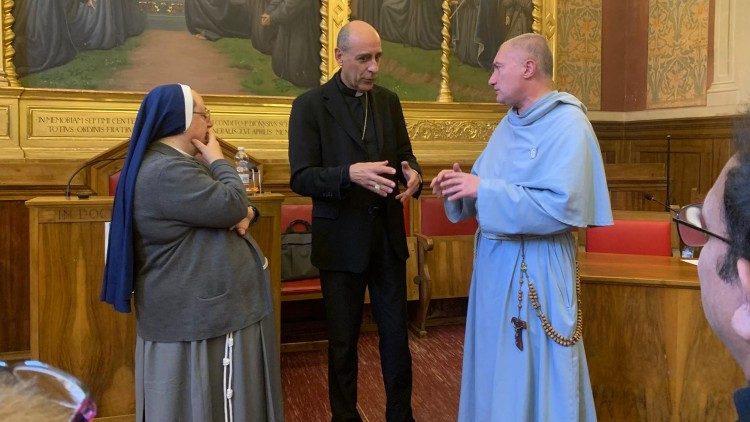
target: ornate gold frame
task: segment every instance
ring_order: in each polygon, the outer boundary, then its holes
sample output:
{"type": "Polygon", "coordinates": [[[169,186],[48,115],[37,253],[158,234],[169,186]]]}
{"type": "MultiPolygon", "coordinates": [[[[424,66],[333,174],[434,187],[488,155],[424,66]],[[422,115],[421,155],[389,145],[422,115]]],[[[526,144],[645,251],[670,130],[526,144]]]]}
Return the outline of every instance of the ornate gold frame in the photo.
{"type": "MultiPolygon", "coordinates": [[[[20,86],[13,62],[13,0],[0,0],[2,60],[0,64],[0,159],[82,159],[89,158],[126,140],[143,93],[127,92],[26,88],[20,86]]],[[[420,160],[438,163],[453,160],[472,162],[481,150],[505,109],[496,103],[453,103],[449,87],[450,0],[443,0],[443,46],[440,96],[433,102],[419,102],[403,101],[403,108],[415,152],[420,155],[420,160]]],[[[269,177],[283,180],[287,158],[287,136],[286,127],[292,98],[231,95],[204,95],[215,116],[217,135],[237,146],[246,146],[256,159],[270,165],[266,166],[269,177]]],[[[321,15],[321,83],[337,70],[333,46],[339,31],[348,20],[350,13],[349,0],[322,0],[321,15]]],[[[556,0],[534,0],[533,30],[548,37],[554,55],[556,43],[556,0]]]]}
{"type": "MultiPolygon", "coordinates": [[[[348,21],[350,13],[349,0],[322,0],[321,11],[321,77],[321,83],[325,82],[337,69],[332,48],[335,44],[335,40],[341,27],[348,21]]],[[[0,9],[2,16],[2,29],[0,37],[0,43],[2,47],[2,66],[0,70],[0,86],[21,87],[12,61],[15,51],[12,45],[14,34],[12,30],[13,18],[12,11],[14,4],[14,0],[1,0],[0,9]]],[[[533,0],[534,5],[533,26],[534,32],[544,34],[551,42],[554,58],[556,41],[556,0],[533,0]]],[[[452,102],[449,84],[450,25],[451,0],[443,0],[443,34],[441,65],[441,87],[438,102],[452,102]]]]}

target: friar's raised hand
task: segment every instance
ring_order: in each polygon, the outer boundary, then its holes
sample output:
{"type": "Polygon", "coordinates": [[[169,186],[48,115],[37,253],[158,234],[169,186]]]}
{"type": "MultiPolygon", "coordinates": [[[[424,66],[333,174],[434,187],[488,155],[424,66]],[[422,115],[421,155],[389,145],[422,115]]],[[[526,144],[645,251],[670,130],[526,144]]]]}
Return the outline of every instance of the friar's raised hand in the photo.
{"type": "Polygon", "coordinates": [[[470,173],[465,173],[461,171],[457,163],[455,163],[452,171],[444,173],[442,179],[436,184],[442,196],[444,196],[449,200],[456,200],[464,198],[476,198],[480,181],[479,177],[470,173]]]}
{"type": "Polygon", "coordinates": [[[442,182],[446,180],[446,175],[457,172],[461,173],[462,171],[458,163],[454,163],[451,169],[447,169],[441,170],[435,178],[431,181],[430,186],[434,195],[440,197],[444,196],[442,186],[442,182]]]}

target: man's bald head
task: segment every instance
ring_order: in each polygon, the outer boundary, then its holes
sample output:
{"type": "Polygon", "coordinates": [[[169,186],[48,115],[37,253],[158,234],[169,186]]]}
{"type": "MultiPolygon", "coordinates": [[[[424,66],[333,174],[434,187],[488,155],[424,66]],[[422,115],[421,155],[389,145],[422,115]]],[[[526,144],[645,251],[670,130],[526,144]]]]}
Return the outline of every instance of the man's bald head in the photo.
{"type": "Polygon", "coordinates": [[[337,62],[341,67],[340,76],[343,83],[350,88],[360,91],[368,91],[372,89],[379,69],[379,61],[382,54],[382,50],[380,38],[376,30],[366,22],[354,20],[350,22],[343,27],[339,33],[335,50],[335,57],[337,62]]]}
{"type": "Polygon", "coordinates": [[[529,58],[536,62],[541,74],[548,79],[552,79],[553,69],[553,60],[552,53],[545,37],[539,34],[530,33],[526,33],[515,37],[505,42],[504,45],[510,46],[516,53],[521,53],[525,58],[529,58]]]}
{"type": "Polygon", "coordinates": [[[344,52],[349,51],[354,40],[364,37],[374,38],[380,39],[379,35],[375,29],[375,28],[366,22],[358,20],[354,20],[346,24],[340,31],[337,38],[337,48],[344,52]]]}

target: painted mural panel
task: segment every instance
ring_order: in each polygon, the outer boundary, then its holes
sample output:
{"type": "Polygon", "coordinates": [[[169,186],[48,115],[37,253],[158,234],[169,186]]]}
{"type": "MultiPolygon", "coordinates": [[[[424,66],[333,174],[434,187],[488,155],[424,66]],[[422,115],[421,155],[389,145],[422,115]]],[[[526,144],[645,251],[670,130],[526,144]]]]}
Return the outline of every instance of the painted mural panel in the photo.
{"type": "Polygon", "coordinates": [[[494,57],[502,42],[521,34],[532,32],[534,4],[531,0],[453,0],[452,4],[451,17],[451,91],[455,101],[474,101],[495,102],[495,94],[487,84],[494,57]]]}
{"type": "Polygon", "coordinates": [[[395,91],[402,100],[435,101],[438,97],[441,81],[441,67],[443,18],[445,5],[449,7],[448,16],[450,23],[450,90],[454,101],[471,102],[494,102],[494,95],[487,83],[494,55],[503,41],[516,35],[532,31],[534,2],[529,0],[407,0],[350,0],[351,18],[364,20],[374,26],[380,33],[383,46],[379,83],[395,91]]]}
{"type": "Polygon", "coordinates": [[[559,58],[557,62],[556,80],[558,89],[569,92],[576,96],[591,110],[601,110],[601,79],[602,7],[601,0],[569,0],[558,4],[558,37],[557,52],[559,58]]]}
{"type": "Polygon", "coordinates": [[[651,0],[649,14],[647,89],[647,108],[654,108],[705,105],[707,84],[707,65],[709,0],[651,0]]]}
{"type": "Polygon", "coordinates": [[[15,55],[13,60],[23,86],[32,87],[129,91],[146,91],[158,84],[178,81],[189,84],[200,92],[214,94],[279,95],[295,95],[320,83],[320,22],[320,0],[178,0],[166,1],[138,0],[16,0],[14,8],[15,55]]]}

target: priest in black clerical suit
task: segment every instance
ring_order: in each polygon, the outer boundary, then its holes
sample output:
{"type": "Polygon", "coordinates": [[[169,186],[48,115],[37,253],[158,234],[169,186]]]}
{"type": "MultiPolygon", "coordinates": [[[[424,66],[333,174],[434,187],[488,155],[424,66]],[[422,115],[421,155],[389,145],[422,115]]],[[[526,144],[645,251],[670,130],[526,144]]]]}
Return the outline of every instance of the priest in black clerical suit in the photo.
{"type": "Polygon", "coordinates": [[[342,69],[325,84],[298,97],[293,103],[289,127],[289,155],[292,190],[301,195],[311,197],[313,202],[312,243],[312,263],[320,269],[329,340],[329,396],[334,420],[361,420],[356,408],[357,394],[357,342],[362,315],[365,287],[369,288],[373,313],[379,329],[381,362],[386,393],[386,420],[391,421],[413,421],[411,406],[411,357],[409,352],[407,331],[405,262],[408,256],[404,226],[402,202],[418,195],[421,189],[420,169],[413,154],[398,96],[388,90],[374,84],[381,52],[380,39],[375,29],[363,21],[352,21],[341,30],[337,41],[336,58],[342,69]],[[399,183],[405,188],[399,194],[399,183]]]}

